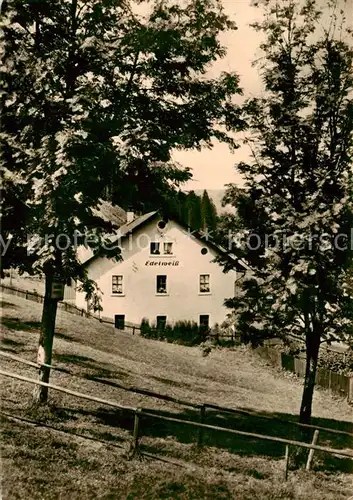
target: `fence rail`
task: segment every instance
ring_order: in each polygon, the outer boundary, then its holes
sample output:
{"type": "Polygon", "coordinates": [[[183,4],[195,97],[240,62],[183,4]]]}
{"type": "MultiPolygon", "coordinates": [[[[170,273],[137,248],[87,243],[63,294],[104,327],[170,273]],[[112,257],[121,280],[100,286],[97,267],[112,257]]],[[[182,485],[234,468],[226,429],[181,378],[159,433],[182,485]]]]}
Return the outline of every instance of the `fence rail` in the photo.
{"type": "Polygon", "coordinates": [[[148,409],[131,407],[120,405],[112,401],[99,398],[86,394],[70,390],[63,387],[48,383],[43,382],[10,372],[0,370],[0,375],[32,384],[46,387],[80,398],[107,405],[132,412],[134,415],[134,426],[131,446],[132,456],[139,454],[140,442],[142,437],[141,422],[141,417],[148,417],[154,419],[186,425],[194,428],[198,430],[197,439],[199,446],[201,446],[200,433],[203,430],[215,431],[229,434],[242,436],[246,438],[254,439],[273,442],[285,445],[285,462],[284,479],[287,481],[288,469],[289,445],[310,450],[307,463],[307,469],[310,465],[313,457],[314,450],[337,456],[348,458],[353,460],[353,452],[321,446],[314,444],[314,440],[310,443],[261,434],[253,433],[206,424],[203,422],[196,422],[179,418],[169,417],[162,415],[155,414],[148,409]]]}
{"type": "Polygon", "coordinates": [[[94,377],[94,376],[86,378],[71,372],[67,369],[46,364],[39,364],[4,351],[0,350],[0,356],[8,358],[12,360],[38,369],[42,366],[85,380],[90,380],[98,383],[107,384],[126,391],[133,392],[150,397],[165,401],[169,401],[180,405],[193,408],[201,412],[201,421],[203,422],[206,416],[206,410],[209,409],[227,413],[253,416],[274,422],[274,421],[296,426],[298,427],[324,431],[329,433],[345,435],[353,438],[353,433],[315,425],[305,424],[291,420],[287,420],[276,417],[271,417],[247,410],[235,408],[228,408],[219,406],[209,402],[201,403],[195,403],[170,396],[135,387],[127,387],[117,383],[94,377]]]}
{"type": "MultiPolygon", "coordinates": [[[[66,312],[77,315],[83,317],[94,319],[102,323],[107,324],[114,326],[114,319],[94,314],[82,308],[80,308],[75,305],[65,301],[58,301],[58,308],[66,312]]],[[[0,286],[0,290],[3,292],[33,301],[39,303],[43,303],[44,299],[44,296],[34,291],[24,290],[13,286],[5,285],[1,283],[0,286]]],[[[131,329],[133,334],[135,334],[135,332],[140,330],[139,326],[133,323],[129,322],[125,322],[125,328],[131,329]]]]}
{"type": "MultiPolygon", "coordinates": [[[[174,421],[199,428],[197,441],[200,446],[202,445],[202,430],[207,429],[231,433],[253,438],[282,443],[286,445],[286,466],[285,477],[287,477],[288,455],[288,446],[293,445],[308,449],[315,450],[346,457],[353,459],[352,453],[319,446],[313,443],[309,444],[261,434],[257,434],[205,424],[206,411],[207,407],[227,412],[244,413],[243,410],[224,408],[209,404],[198,405],[155,393],[146,390],[135,388],[126,389],[138,392],[150,396],[172,401],[194,407],[200,410],[200,422],[196,422],[153,414],[146,410],[120,405],[118,403],[67,389],[63,387],[45,383],[16,374],[0,370],[0,375],[43,386],[81,398],[109,405],[119,409],[133,412],[135,416],[135,424],[134,440],[132,446],[134,450],[138,450],[140,436],[139,421],[143,415],[167,421],[174,421]]],[[[287,355],[283,355],[279,351],[265,347],[260,352],[273,362],[282,365],[283,359],[285,365],[294,367],[300,375],[302,368],[303,360],[296,358],[291,361],[287,355]]],[[[353,400],[353,377],[349,378],[349,382],[342,382],[338,373],[330,372],[334,375],[318,375],[318,384],[323,380],[329,380],[333,391],[336,386],[341,393],[348,388],[348,399],[353,400]]],[[[2,285],[0,289],[41,303],[44,297],[36,293],[2,285]]],[[[59,307],[63,307],[66,311],[97,319],[103,322],[108,322],[103,319],[92,315],[66,302],[59,302],[59,307]]],[[[305,425],[316,430],[323,430],[339,434],[351,434],[322,427],[305,425]]],[[[24,362],[28,365],[39,368],[39,364],[13,356],[14,361],[24,362]]],[[[50,365],[46,366],[67,373],[67,370],[50,365]]],[[[285,421],[286,423],[304,426],[296,422],[290,421],[285,421]]],[[[256,415],[262,418],[267,418],[257,413],[256,415]]],[[[270,420],[281,420],[275,417],[270,420]]],[[[113,324],[113,320],[109,320],[109,324],[113,324]]],[[[313,458],[310,454],[310,463],[313,458]]],[[[99,379],[94,379],[99,383],[99,379]]]]}
{"type": "MultiPolygon", "coordinates": [[[[104,324],[115,326],[115,321],[111,318],[95,314],[88,311],[75,305],[65,301],[58,301],[58,307],[66,312],[83,317],[94,319],[104,324]]],[[[40,303],[43,303],[45,296],[35,291],[24,290],[20,288],[0,283],[0,290],[9,294],[15,295],[25,299],[40,303]]],[[[206,337],[218,341],[228,340],[233,343],[239,339],[235,332],[230,334],[221,333],[209,331],[206,337]]],[[[141,330],[140,326],[134,323],[125,320],[124,325],[124,330],[126,329],[131,330],[133,335],[141,330]]],[[[150,330],[156,333],[160,331],[156,328],[150,330]]]]}

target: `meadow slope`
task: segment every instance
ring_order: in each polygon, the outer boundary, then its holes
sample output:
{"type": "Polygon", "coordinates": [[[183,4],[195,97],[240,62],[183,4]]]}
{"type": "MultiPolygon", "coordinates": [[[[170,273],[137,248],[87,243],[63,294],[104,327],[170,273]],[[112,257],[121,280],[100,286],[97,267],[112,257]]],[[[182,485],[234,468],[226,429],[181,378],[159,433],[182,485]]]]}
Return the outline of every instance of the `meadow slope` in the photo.
{"type": "MultiPolygon", "coordinates": [[[[173,460],[173,464],[152,460],[126,460],[133,423],[131,414],[56,392],[50,391],[50,405],[44,409],[31,406],[33,386],[19,381],[2,379],[2,436],[3,498],[111,498],[142,499],[173,498],[188,499],[215,498],[313,500],[347,499],[350,493],[352,461],[316,454],[313,472],[293,471],[287,484],[282,481],[284,446],[209,432],[205,435],[205,446],[200,452],[195,445],[195,432],[183,426],[168,424],[152,419],[143,421],[143,451],[159,455],[160,460],[173,460]],[[46,423],[46,428],[31,425],[29,421],[46,423]],[[25,420],[15,420],[9,417],[19,417],[25,420]],[[43,466],[49,471],[43,475],[43,466]]],[[[208,402],[227,407],[249,409],[263,415],[295,420],[299,409],[302,387],[300,380],[272,369],[245,348],[213,350],[206,358],[199,347],[193,348],[149,340],[120,331],[91,319],[81,318],[59,310],[54,346],[53,365],[68,369],[77,376],[55,371],[50,378],[52,383],[131,406],[141,406],[161,414],[197,419],[197,413],[192,409],[125,390],[120,387],[136,386],[196,403],[208,402]]],[[[2,296],[2,349],[35,362],[41,305],[6,294],[2,296]]],[[[352,432],[352,408],[343,400],[331,396],[326,390],[316,390],[313,407],[314,421],[319,425],[352,432]]],[[[255,432],[298,438],[298,430],[292,426],[258,418],[213,413],[208,415],[207,422],[255,432]]],[[[2,357],[2,368],[34,378],[37,370],[2,357]]],[[[351,447],[346,438],[322,433],[319,444],[345,449],[351,447]]]]}

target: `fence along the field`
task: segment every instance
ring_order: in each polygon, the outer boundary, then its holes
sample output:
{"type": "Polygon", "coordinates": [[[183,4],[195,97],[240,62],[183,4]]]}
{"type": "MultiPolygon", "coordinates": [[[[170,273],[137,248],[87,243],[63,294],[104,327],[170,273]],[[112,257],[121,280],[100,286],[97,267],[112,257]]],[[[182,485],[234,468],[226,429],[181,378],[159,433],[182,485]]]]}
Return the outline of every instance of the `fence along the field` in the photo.
{"type": "MultiPolygon", "coordinates": [[[[63,301],[58,301],[58,307],[63,310],[69,313],[77,315],[82,317],[91,318],[99,321],[106,324],[114,325],[114,321],[113,319],[93,314],[82,308],[78,308],[76,305],[63,301]]],[[[3,292],[23,298],[36,302],[43,303],[44,299],[43,295],[38,293],[35,291],[31,291],[25,290],[12,286],[0,284],[0,288],[3,292]]],[[[125,322],[125,328],[132,329],[133,333],[141,328],[136,325],[130,322],[125,322]]]]}
{"type": "MultiPolygon", "coordinates": [[[[328,389],[329,389],[334,393],[341,396],[346,397],[349,402],[353,402],[353,378],[333,371],[318,367],[316,375],[316,385],[328,389]]],[[[296,357],[283,353],[276,349],[267,346],[255,348],[255,351],[263,358],[271,362],[273,365],[295,373],[298,377],[303,378],[305,375],[305,359],[296,357]]]]}
{"type": "Polygon", "coordinates": [[[263,434],[259,434],[241,431],[178,418],[168,417],[156,414],[147,409],[124,406],[111,401],[67,389],[50,383],[46,383],[13,373],[0,370],[0,375],[19,380],[36,385],[42,386],[80,398],[115,407],[115,408],[133,412],[135,416],[132,445],[133,454],[139,452],[139,442],[142,436],[140,423],[141,417],[145,416],[154,419],[177,423],[193,427],[198,430],[197,439],[199,445],[203,445],[200,439],[200,429],[226,433],[241,436],[248,438],[274,442],[286,445],[286,454],[284,477],[287,479],[288,469],[288,445],[299,447],[310,450],[315,450],[335,455],[353,459],[353,454],[346,451],[316,445],[312,443],[310,444],[299,441],[291,440],[263,434]]]}
{"type": "MultiPolygon", "coordinates": [[[[92,318],[101,322],[102,323],[115,326],[114,319],[94,314],[82,308],[78,308],[78,307],[65,301],[59,301],[57,306],[67,312],[88,318],[92,318]]],[[[18,296],[25,299],[34,301],[42,304],[44,300],[44,296],[35,291],[31,291],[25,290],[12,286],[0,284],[0,289],[6,293],[18,296]]],[[[229,334],[223,333],[214,333],[210,332],[208,336],[213,338],[217,341],[225,340],[229,339],[232,343],[237,340],[237,335],[233,332],[229,334]]],[[[134,335],[136,331],[140,331],[140,326],[128,321],[124,321],[124,329],[130,329],[134,335]]],[[[154,328],[155,333],[159,331],[154,328]]]]}
{"type": "MultiPolygon", "coordinates": [[[[16,287],[2,284],[0,284],[1,291],[13,295],[18,296],[25,299],[40,303],[43,303],[44,299],[44,296],[35,291],[24,290],[16,287]]],[[[66,311],[77,315],[89,317],[94,317],[83,309],[81,309],[74,305],[63,301],[58,301],[58,307],[66,311]]]]}
{"type": "Polygon", "coordinates": [[[305,424],[289,420],[282,419],[278,417],[268,416],[253,411],[235,408],[228,408],[210,403],[195,403],[187,401],[171,396],[158,393],[145,389],[141,389],[133,386],[129,387],[92,376],[93,377],[85,377],[71,372],[68,369],[46,364],[39,364],[4,351],[0,349],[0,356],[4,357],[9,359],[38,369],[42,366],[79,378],[83,380],[89,380],[98,383],[107,384],[120,389],[158,399],[171,402],[200,411],[201,417],[200,421],[204,423],[207,409],[215,410],[221,413],[225,413],[238,414],[252,416],[271,421],[275,421],[283,423],[287,425],[293,425],[297,427],[324,431],[329,433],[345,435],[353,438],[353,433],[348,432],[316,425],[305,424]]]}

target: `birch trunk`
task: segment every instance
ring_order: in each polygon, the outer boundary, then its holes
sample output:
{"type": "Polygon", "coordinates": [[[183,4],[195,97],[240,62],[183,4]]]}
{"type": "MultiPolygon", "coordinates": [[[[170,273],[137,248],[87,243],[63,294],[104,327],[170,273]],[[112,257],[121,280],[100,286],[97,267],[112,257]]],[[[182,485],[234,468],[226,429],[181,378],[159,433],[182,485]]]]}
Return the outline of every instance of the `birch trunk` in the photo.
{"type": "MultiPolygon", "coordinates": [[[[57,301],[59,300],[51,298],[51,294],[53,279],[52,272],[45,275],[45,295],[43,307],[42,318],[37,359],[38,364],[51,364],[52,358],[53,341],[54,337],[57,308],[57,301]]],[[[36,403],[45,403],[48,398],[48,388],[43,386],[36,386],[34,391],[33,398],[36,403]]],[[[39,381],[49,383],[50,369],[42,366],[39,370],[39,381]]]]}

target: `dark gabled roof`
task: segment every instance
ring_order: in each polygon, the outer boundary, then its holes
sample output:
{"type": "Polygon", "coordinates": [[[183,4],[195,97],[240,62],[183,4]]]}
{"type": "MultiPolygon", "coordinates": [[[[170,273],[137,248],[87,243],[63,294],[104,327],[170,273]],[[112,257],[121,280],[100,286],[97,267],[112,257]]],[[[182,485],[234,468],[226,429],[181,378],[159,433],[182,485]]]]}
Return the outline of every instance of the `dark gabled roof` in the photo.
{"type": "Polygon", "coordinates": [[[157,211],[153,211],[138,217],[131,222],[125,224],[120,227],[117,231],[115,237],[114,235],[111,241],[114,242],[120,238],[123,238],[129,235],[134,231],[142,226],[147,222],[148,222],[154,218],[158,213],[157,211]]]}
{"type": "Polygon", "coordinates": [[[117,205],[113,205],[109,202],[101,199],[99,204],[97,208],[92,210],[93,214],[96,216],[101,217],[104,221],[109,222],[118,227],[122,226],[122,225],[126,224],[127,218],[127,212],[117,205]]]}
{"type": "MultiPolygon", "coordinates": [[[[172,218],[175,222],[185,229],[189,233],[191,237],[195,238],[206,246],[208,246],[226,258],[232,261],[238,271],[243,271],[250,270],[250,268],[243,260],[236,257],[235,255],[228,252],[222,247],[211,240],[207,234],[200,231],[193,231],[185,224],[175,218],[172,218]]],[[[131,222],[123,225],[119,228],[114,236],[109,240],[113,243],[119,240],[122,240],[126,238],[138,229],[144,226],[155,218],[160,215],[158,211],[153,211],[138,217],[131,222]]],[[[93,256],[83,263],[86,265],[97,257],[93,256]]]]}

